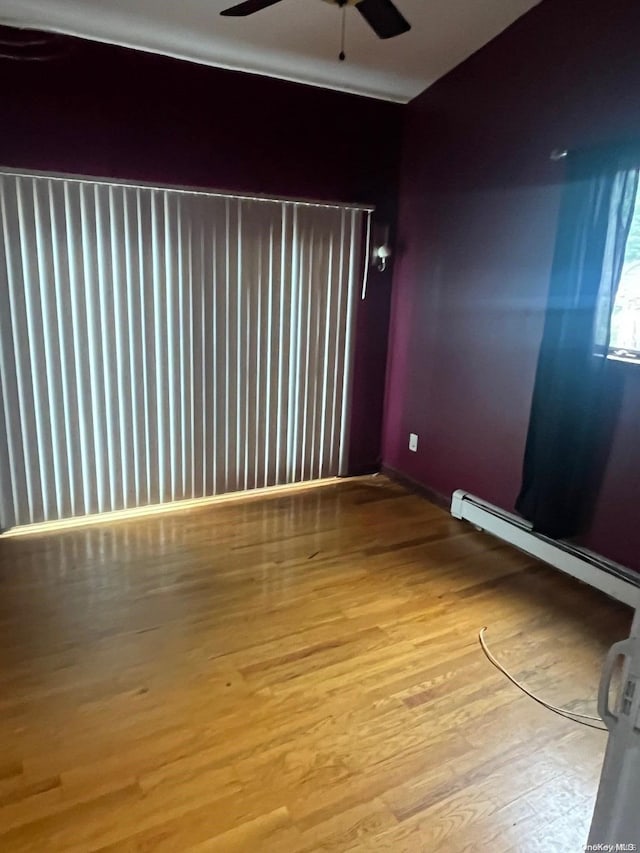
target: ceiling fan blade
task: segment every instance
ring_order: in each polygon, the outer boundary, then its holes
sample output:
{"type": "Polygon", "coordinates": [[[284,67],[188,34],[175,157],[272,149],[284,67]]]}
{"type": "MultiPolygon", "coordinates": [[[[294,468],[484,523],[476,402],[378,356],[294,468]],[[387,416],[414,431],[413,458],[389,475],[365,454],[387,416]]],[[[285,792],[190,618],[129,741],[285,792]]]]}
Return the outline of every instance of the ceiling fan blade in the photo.
{"type": "Polygon", "coordinates": [[[248,16],[271,6],[282,1],[280,0],[244,0],[246,1],[224,10],[219,13],[223,16],[248,16]]]}
{"type": "Polygon", "coordinates": [[[367,22],[381,39],[386,39],[394,37],[410,30],[411,26],[390,0],[361,0],[356,4],[356,8],[367,22]]]}

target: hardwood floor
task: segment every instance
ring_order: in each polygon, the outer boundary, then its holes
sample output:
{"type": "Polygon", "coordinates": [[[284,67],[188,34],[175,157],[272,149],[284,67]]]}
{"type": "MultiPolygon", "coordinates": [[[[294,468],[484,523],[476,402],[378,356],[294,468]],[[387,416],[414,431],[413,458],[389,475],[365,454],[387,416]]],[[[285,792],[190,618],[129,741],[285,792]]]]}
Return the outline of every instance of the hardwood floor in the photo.
{"type": "Polygon", "coordinates": [[[521,678],[552,701],[593,710],[602,656],[611,643],[627,635],[631,615],[625,608],[476,531],[380,476],[291,494],[49,534],[0,540],[0,851],[279,851],[492,851],[575,853],[583,850],[606,736],[555,716],[523,696],[486,661],[477,644],[477,630],[486,623],[491,648],[521,678]]]}

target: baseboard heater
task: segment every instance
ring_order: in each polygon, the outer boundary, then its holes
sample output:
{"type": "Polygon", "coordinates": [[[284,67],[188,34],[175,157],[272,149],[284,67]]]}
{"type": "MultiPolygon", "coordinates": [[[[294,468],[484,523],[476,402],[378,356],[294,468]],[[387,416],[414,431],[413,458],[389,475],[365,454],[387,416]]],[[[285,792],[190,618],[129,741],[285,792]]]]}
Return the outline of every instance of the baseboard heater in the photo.
{"type": "Polygon", "coordinates": [[[567,542],[552,539],[532,531],[530,524],[522,519],[462,490],[456,490],[452,496],[451,515],[458,519],[464,520],[512,545],[518,549],[600,590],[615,599],[635,608],[640,607],[640,577],[626,568],[567,542]]]}

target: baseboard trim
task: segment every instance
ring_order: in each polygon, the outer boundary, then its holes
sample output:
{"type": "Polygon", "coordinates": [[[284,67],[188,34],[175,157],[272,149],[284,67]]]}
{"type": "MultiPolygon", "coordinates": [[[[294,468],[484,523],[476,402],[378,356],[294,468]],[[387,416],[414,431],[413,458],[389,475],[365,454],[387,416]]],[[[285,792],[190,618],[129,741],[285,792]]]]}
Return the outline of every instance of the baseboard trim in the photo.
{"type": "Polygon", "coordinates": [[[422,484],[392,467],[382,464],[380,473],[386,476],[393,481],[424,498],[441,508],[449,511],[451,499],[446,497],[438,492],[422,484]]]}

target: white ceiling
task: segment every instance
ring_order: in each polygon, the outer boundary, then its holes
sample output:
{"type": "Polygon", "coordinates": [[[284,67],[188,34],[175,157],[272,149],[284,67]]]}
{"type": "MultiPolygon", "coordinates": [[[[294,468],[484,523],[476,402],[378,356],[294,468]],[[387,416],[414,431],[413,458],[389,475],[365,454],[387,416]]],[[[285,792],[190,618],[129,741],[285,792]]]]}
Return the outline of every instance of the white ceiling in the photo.
{"type": "Polygon", "coordinates": [[[48,29],[222,67],[256,73],[406,103],[533,7],[539,0],[395,0],[397,6],[412,25],[412,31],[389,40],[379,40],[354,8],[347,9],[347,61],[339,62],[340,9],[319,0],[284,0],[275,6],[245,18],[220,17],[219,12],[235,0],[0,0],[0,22],[48,29]]]}

